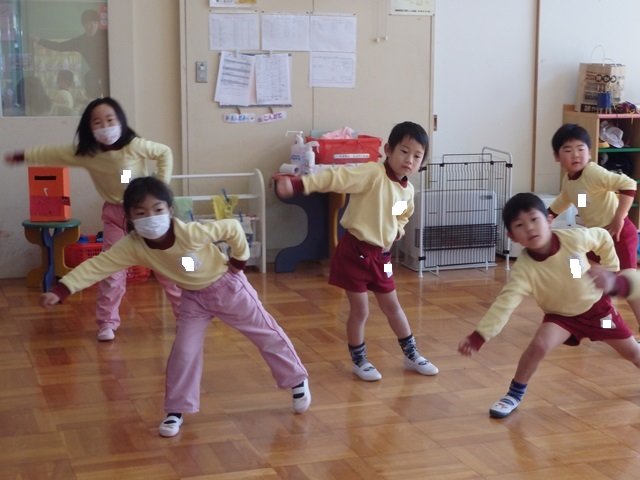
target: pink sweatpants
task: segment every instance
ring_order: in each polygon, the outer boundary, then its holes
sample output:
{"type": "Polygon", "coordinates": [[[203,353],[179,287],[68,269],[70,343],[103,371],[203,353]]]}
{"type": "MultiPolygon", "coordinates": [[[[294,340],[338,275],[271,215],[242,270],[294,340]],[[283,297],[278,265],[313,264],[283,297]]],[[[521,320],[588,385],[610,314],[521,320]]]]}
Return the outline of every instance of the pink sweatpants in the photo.
{"type": "MultiPolygon", "coordinates": [[[[96,322],[100,328],[108,327],[116,331],[120,324],[119,306],[126,290],[126,271],[121,271],[108,277],[99,283],[97,301],[96,322]]],[[[103,234],[103,250],[107,250],[127,234],[125,214],[122,205],[111,204],[105,202],[102,211],[102,220],[104,225],[103,234]]],[[[177,317],[181,294],[181,289],[164,276],[154,273],[157,280],[163,287],[174,312],[177,317]]]]}
{"type": "Polygon", "coordinates": [[[199,291],[184,290],[177,320],[176,335],[167,365],[165,407],[165,413],[196,413],[200,408],[200,386],[203,368],[203,347],[206,329],[215,315],[226,324],[244,334],[259,350],[280,388],[292,388],[308,378],[308,374],[287,335],[263,306],[256,292],[242,272],[235,274],[229,271],[209,286],[199,291]]]}

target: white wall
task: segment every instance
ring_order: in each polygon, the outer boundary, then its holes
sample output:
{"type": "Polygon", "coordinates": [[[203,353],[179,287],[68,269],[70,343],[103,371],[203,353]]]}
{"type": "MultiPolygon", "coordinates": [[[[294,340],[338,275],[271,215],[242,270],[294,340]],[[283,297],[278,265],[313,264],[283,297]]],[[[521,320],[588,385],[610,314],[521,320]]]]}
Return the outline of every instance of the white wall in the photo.
{"type": "Polygon", "coordinates": [[[531,190],[531,165],[533,143],[535,39],[536,31],[535,18],[536,0],[437,0],[435,19],[434,70],[434,113],[437,117],[437,130],[433,136],[433,161],[439,162],[443,154],[480,152],[484,145],[511,152],[514,162],[513,177],[513,192],[531,190]]]}
{"type": "Polygon", "coordinates": [[[560,170],[553,157],[550,141],[553,134],[562,122],[562,105],[575,103],[577,88],[579,62],[602,62],[602,50],[593,48],[603,45],[607,57],[618,63],[626,64],[626,81],[623,99],[640,104],[640,56],[638,52],[637,25],[640,18],[640,3],[636,0],[618,0],[606,2],[599,0],[540,0],[540,24],[538,68],[537,121],[535,152],[535,190],[557,192],[559,187],[560,170]]]}

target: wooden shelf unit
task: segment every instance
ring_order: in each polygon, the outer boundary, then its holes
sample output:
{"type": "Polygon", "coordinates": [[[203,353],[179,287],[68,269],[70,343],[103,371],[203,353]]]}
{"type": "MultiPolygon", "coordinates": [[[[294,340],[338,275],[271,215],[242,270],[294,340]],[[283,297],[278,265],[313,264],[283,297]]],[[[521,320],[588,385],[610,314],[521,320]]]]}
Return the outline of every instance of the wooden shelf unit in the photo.
{"type": "MultiPolygon", "coordinates": [[[[585,128],[589,133],[592,143],[590,153],[591,161],[597,162],[599,153],[625,153],[630,157],[633,163],[633,179],[640,183],[640,113],[631,114],[576,112],[572,103],[563,106],[563,123],[575,123],[585,128]],[[624,131],[622,139],[626,146],[622,148],[598,148],[600,123],[605,120],[624,131]]],[[[640,197],[637,191],[634,202],[629,212],[629,217],[636,226],[640,226],[640,197]]]]}

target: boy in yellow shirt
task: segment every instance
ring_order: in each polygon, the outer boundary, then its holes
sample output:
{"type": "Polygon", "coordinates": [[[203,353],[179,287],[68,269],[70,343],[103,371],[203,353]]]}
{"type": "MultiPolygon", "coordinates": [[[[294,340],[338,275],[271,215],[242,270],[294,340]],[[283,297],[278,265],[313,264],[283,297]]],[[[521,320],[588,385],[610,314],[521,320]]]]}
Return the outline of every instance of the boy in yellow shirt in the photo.
{"type": "MultiPolygon", "coordinates": [[[[552,146],[555,158],[565,170],[560,194],[549,207],[549,213],[556,217],[572,204],[576,205],[584,227],[601,227],[607,230],[613,239],[614,245],[619,261],[621,269],[637,269],[638,231],[627,215],[636,193],[637,183],[628,176],[609,171],[590,160],[591,137],[584,128],[575,124],[565,124],[558,129],[552,138],[552,146]]],[[[640,299],[630,299],[629,304],[640,325],[640,299]]],[[[597,262],[597,258],[591,253],[588,258],[597,262]]]]}
{"type": "Polygon", "coordinates": [[[364,335],[364,329],[369,313],[367,290],[373,292],[394,333],[404,354],[404,367],[424,375],[436,375],[439,369],[419,353],[407,318],[398,300],[392,274],[390,248],[395,241],[404,235],[404,228],[414,210],[414,190],[407,178],[417,171],[428,151],[428,136],[423,127],[415,123],[406,121],[395,125],[384,148],[387,158],[384,163],[368,163],[355,167],[341,167],[302,177],[280,177],[277,181],[277,193],[282,198],[288,198],[296,194],[319,192],[350,193],[349,202],[340,222],[346,232],[340,240],[331,261],[329,283],[344,289],[350,304],[350,310],[347,322],[347,341],[353,364],[352,372],[364,381],[376,381],[382,378],[381,374],[368,359],[364,335]]]}
{"type": "Polygon", "coordinates": [[[478,351],[485,342],[498,335],[525,296],[532,296],[545,314],[542,323],[520,359],[508,392],[490,408],[490,416],[497,418],[507,417],[520,404],[529,382],[546,354],[562,343],[575,347],[584,338],[607,343],[623,357],[640,368],[640,347],[608,296],[598,289],[586,273],[589,268],[587,254],[592,251],[600,256],[602,267],[612,270],[618,270],[618,262],[610,235],[603,228],[573,229],[552,231],[550,225],[552,218],[547,212],[543,201],[531,193],[520,193],[511,198],[503,208],[503,220],[511,239],[525,247],[514,267],[507,283],[471,335],[463,339],[458,346],[459,353],[468,356],[478,351]]]}

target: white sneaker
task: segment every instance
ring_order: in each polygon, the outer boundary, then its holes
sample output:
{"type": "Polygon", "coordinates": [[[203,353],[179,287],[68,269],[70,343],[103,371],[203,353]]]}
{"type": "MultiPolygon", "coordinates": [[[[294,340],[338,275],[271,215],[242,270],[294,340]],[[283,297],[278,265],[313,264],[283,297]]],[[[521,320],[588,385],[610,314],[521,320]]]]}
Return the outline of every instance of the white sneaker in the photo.
{"type": "Polygon", "coordinates": [[[177,417],[174,415],[168,415],[159,426],[159,432],[160,436],[165,437],[172,437],[178,434],[181,426],[183,422],[183,417],[177,417]]]}
{"type": "Polygon", "coordinates": [[[423,375],[431,376],[439,373],[439,369],[425,357],[419,356],[413,361],[406,357],[404,357],[404,364],[405,368],[415,371],[423,375]]]}
{"type": "Polygon", "coordinates": [[[306,411],[309,407],[311,403],[311,396],[308,379],[306,379],[302,382],[302,386],[293,387],[292,390],[293,403],[292,406],[294,413],[302,413],[306,411]]]}
{"type": "Polygon", "coordinates": [[[114,340],[115,336],[114,330],[108,327],[101,327],[98,332],[97,335],[97,339],[100,341],[109,341],[114,340]]]}
{"type": "Polygon", "coordinates": [[[366,361],[360,366],[354,364],[352,368],[352,372],[358,376],[362,380],[371,382],[380,380],[383,377],[380,373],[370,362],[366,361]]]}
{"type": "Polygon", "coordinates": [[[511,414],[519,405],[520,401],[510,395],[506,395],[498,401],[492,405],[489,412],[491,417],[496,418],[503,418],[511,414]]]}

